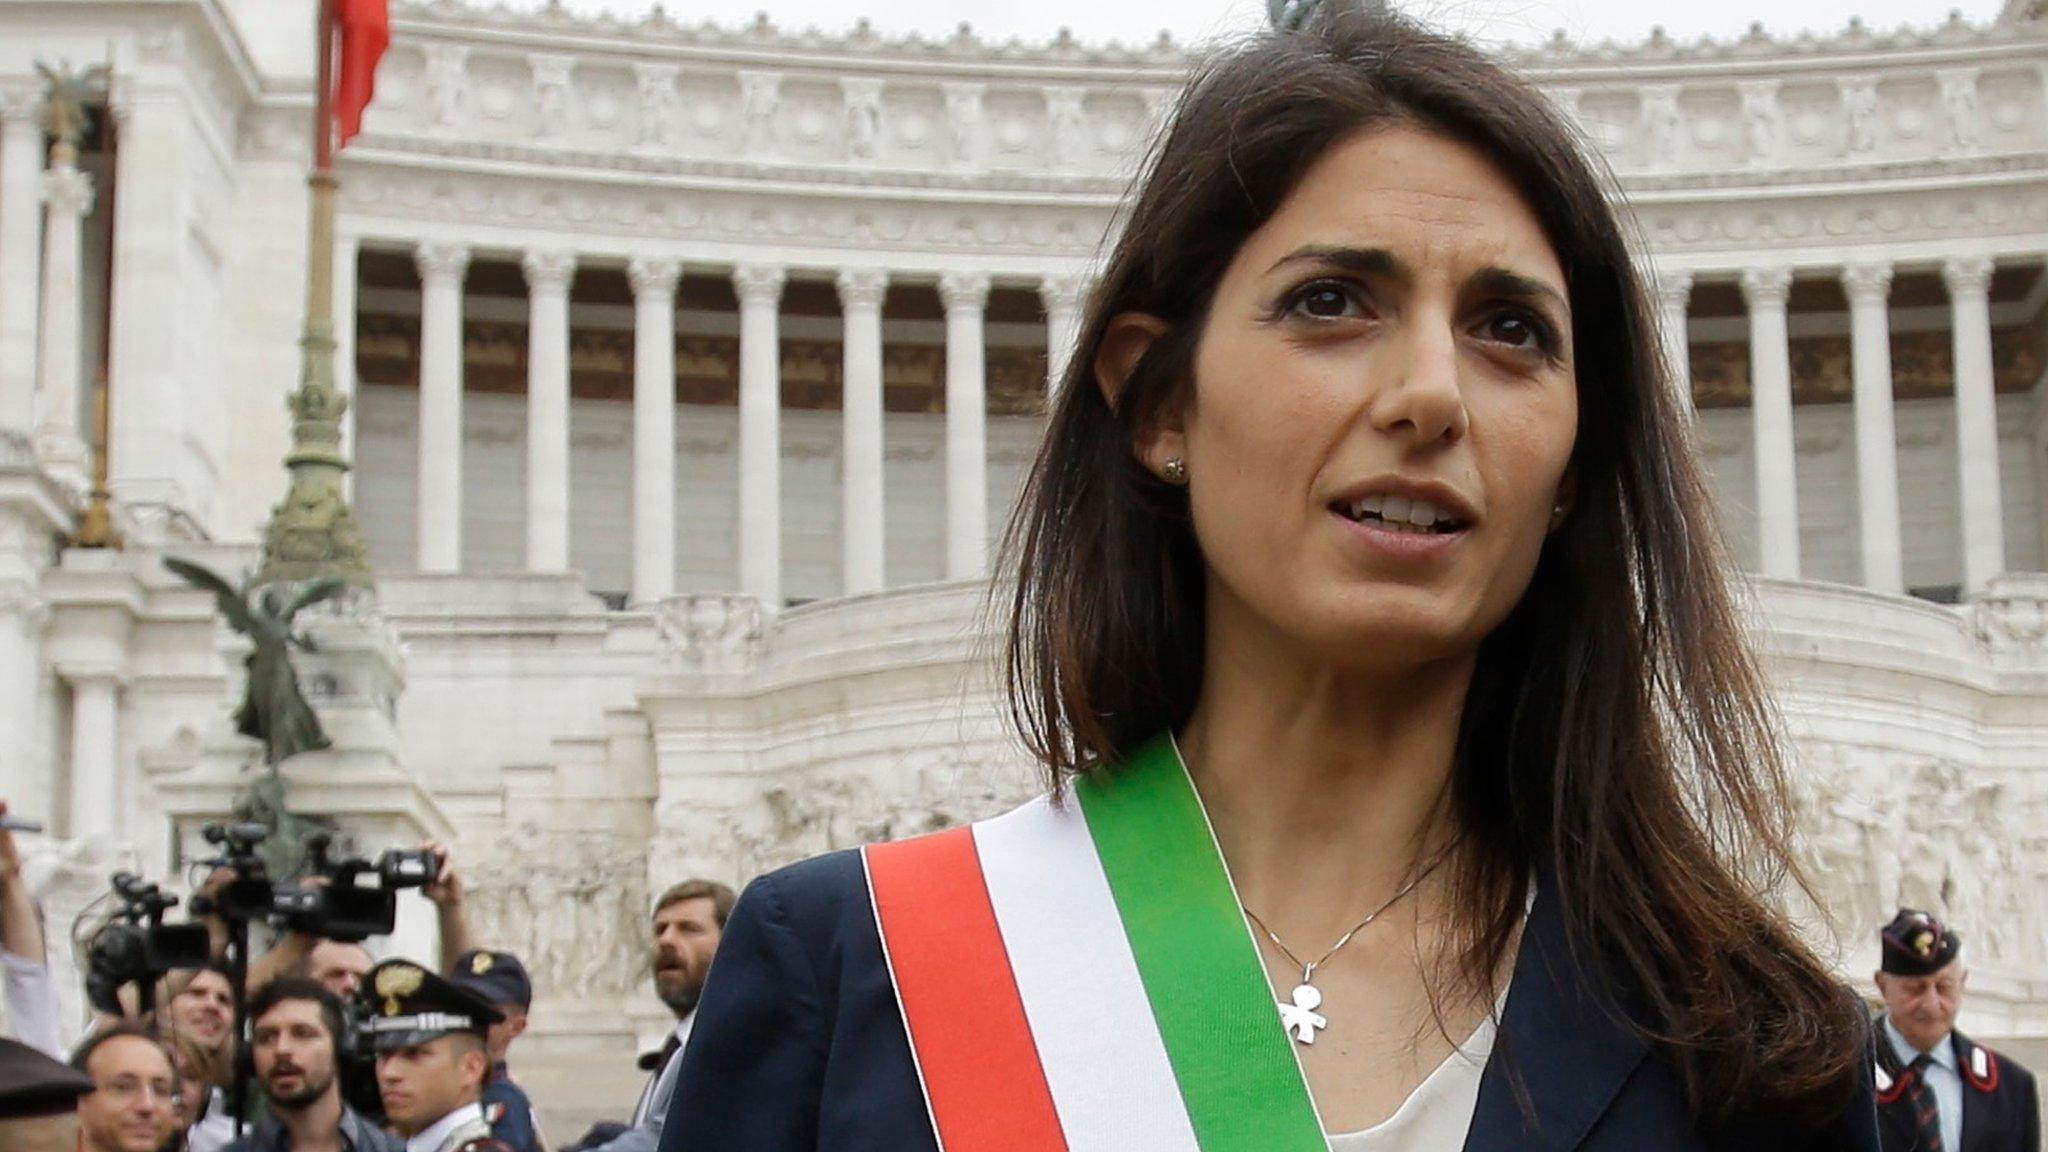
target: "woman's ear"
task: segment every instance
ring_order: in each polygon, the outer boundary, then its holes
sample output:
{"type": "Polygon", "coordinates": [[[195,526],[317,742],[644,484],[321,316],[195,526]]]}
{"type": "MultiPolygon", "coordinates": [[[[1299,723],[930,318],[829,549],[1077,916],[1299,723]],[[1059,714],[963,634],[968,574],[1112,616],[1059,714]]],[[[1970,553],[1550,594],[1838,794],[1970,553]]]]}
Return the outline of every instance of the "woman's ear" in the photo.
{"type": "Polygon", "coordinates": [[[1093,363],[1098,387],[1112,410],[1116,408],[1124,388],[1145,354],[1170,328],[1165,321],[1146,313],[1126,312],[1112,318],[1103,339],[1097,348],[1093,363]]]}
{"type": "Polygon", "coordinates": [[[1557,487],[1548,531],[1555,532],[1569,515],[1575,506],[1578,486],[1576,463],[1568,466],[1557,487]]]}
{"type": "MultiPolygon", "coordinates": [[[[1171,328],[1164,320],[1146,313],[1126,312],[1113,317],[1095,355],[1094,366],[1097,384],[1112,411],[1116,408],[1124,390],[1143,357],[1171,328]]],[[[1133,448],[1145,467],[1155,475],[1168,480],[1167,459],[1185,459],[1177,404],[1161,411],[1155,424],[1141,432],[1133,448]]]]}

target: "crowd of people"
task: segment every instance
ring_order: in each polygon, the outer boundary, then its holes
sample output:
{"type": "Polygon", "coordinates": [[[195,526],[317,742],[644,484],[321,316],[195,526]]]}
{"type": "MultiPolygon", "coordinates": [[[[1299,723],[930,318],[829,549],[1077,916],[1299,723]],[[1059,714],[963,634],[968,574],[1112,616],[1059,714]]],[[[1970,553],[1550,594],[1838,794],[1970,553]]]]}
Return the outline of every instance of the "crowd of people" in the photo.
{"type": "MultiPolygon", "coordinates": [[[[437,971],[403,957],[377,961],[363,944],[288,934],[252,964],[245,1022],[252,1098],[238,1127],[227,1095],[236,1057],[232,973],[219,960],[167,979],[159,1011],[101,1019],[68,1051],[61,1045],[61,1016],[46,962],[42,922],[11,834],[0,829],[0,957],[13,1036],[0,1040],[0,1148],[18,1152],[658,1152],[676,1075],[734,892],[713,880],[686,880],[659,894],[651,911],[649,957],[655,989],[676,1020],[662,1046],[638,1060],[645,1084],[630,1116],[594,1126],[571,1144],[552,1143],[510,1066],[512,1050],[527,1027],[535,991],[522,961],[510,951],[474,946],[463,914],[461,880],[442,846],[427,846],[441,861],[440,878],[424,892],[440,916],[443,962],[437,971]]],[[[2035,1152],[2040,1148],[2038,1100],[2032,1074],[1955,1029],[1967,979],[1959,935],[1929,913],[1904,909],[1879,932],[1881,967],[1875,976],[1874,1077],[1886,1152],[2035,1152]]]]}
{"type": "MultiPolygon", "coordinates": [[[[10,832],[0,828],[0,962],[10,1035],[0,1041],[0,1150],[25,1152],[657,1152],[677,1067],[734,892],[720,882],[698,879],[676,883],[656,897],[650,916],[649,960],[656,990],[677,1021],[659,1048],[619,1075],[645,1077],[632,1114],[592,1126],[571,1143],[550,1140],[510,1065],[533,1006],[534,984],[515,952],[477,945],[466,920],[461,877],[445,845],[424,845],[437,861],[437,878],[421,890],[438,915],[441,951],[433,967],[401,956],[377,961],[365,945],[288,932],[247,964],[244,1044],[235,1037],[235,973],[220,951],[205,966],[175,972],[161,982],[151,1010],[126,989],[124,1014],[99,1014],[76,1045],[65,1045],[62,1010],[47,960],[43,916],[23,876],[21,854],[10,832]],[[248,1099],[236,1104],[236,1060],[246,1052],[248,1099]]],[[[209,925],[219,950],[228,944],[224,926],[209,925]]]]}

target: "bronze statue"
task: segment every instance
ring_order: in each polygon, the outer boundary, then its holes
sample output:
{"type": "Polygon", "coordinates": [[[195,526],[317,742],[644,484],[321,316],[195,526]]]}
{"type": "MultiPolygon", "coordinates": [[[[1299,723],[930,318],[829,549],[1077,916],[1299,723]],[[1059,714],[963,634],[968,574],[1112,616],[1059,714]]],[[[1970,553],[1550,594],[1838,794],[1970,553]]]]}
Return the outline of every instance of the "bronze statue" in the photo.
{"type": "Polygon", "coordinates": [[[45,107],[46,131],[59,144],[78,145],[89,124],[88,107],[104,100],[108,71],[104,65],[96,65],[76,71],[67,64],[54,67],[38,61],[36,67],[44,78],[47,88],[45,107]]]}
{"type": "Polygon", "coordinates": [[[253,648],[245,659],[246,685],[243,700],[235,715],[238,732],[263,742],[265,763],[273,767],[301,752],[326,749],[331,745],[316,714],[303,698],[291,660],[291,647],[314,652],[315,644],[292,631],[293,618],[306,607],[344,592],[348,583],[334,576],[308,581],[289,594],[284,586],[270,583],[258,588],[248,579],[238,591],[217,574],[189,561],[166,557],[165,566],[193,586],[213,593],[221,613],[234,631],[249,638],[253,648]]]}

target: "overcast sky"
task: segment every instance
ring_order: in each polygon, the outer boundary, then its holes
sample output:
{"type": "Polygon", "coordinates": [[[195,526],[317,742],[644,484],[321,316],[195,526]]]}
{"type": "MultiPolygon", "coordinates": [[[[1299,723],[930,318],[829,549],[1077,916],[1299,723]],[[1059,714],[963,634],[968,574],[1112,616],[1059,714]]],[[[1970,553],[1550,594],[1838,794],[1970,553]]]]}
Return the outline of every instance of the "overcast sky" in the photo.
{"type": "MultiPolygon", "coordinates": [[[[741,24],[763,9],[778,26],[843,31],[862,15],[883,33],[946,34],[964,20],[986,39],[1047,40],[1064,25],[1083,41],[1147,42],[1163,28],[1185,43],[1256,27],[1264,20],[1264,0],[937,0],[742,0],[719,6],[701,0],[665,0],[668,13],[677,20],[741,24]]],[[[1403,9],[1490,42],[1536,42],[1560,27],[1577,40],[1634,42],[1645,38],[1653,25],[1662,25],[1671,36],[1688,40],[1704,35],[1726,38],[1740,35],[1752,21],[1761,21],[1772,34],[1838,30],[1855,14],[1872,28],[1931,27],[1947,19],[1950,0],[1586,0],[1408,0],[1403,9]]],[[[586,12],[643,13],[653,0],[561,0],[569,8],[586,12]]],[[[1960,0],[1964,17],[1986,22],[1999,11],[2000,0],[1960,0]]],[[[506,0],[518,7],[537,7],[545,0],[506,0]]]]}

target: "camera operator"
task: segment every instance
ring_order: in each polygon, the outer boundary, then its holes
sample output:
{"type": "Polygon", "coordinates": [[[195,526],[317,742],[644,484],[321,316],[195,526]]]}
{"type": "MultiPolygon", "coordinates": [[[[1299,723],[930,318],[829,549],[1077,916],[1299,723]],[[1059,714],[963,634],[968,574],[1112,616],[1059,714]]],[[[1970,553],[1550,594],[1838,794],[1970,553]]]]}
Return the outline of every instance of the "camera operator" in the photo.
{"type": "MultiPolygon", "coordinates": [[[[54,1058],[62,1058],[61,1008],[48,967],[41,913],[28,886],[19,849],[12,832],[0,826],[0,981],[4,981],[4,996],[13,1038],[54,1058]]],[[[0,817],[7,814],[7,802],[0,798],[0,817]]]]}
{"type": "Polygon", "coordinates": [[[176,1105],[177,1081],[171,1056],[162,1041],[142,1024],[130,1021],[111,1024],[85,1039],[71,1059],[72,1067],[92,1078],[93,1090],[79,1100],[79,1152],[159,1152],[180,1130],[176,1105]]]}
{"type": "MultiPolygon", "coordinates": [[[[250,966],[249,985],[251,995],[277,977],[289,975],[309,978],[320,983],[346,1004],[352,1000],[374,962],[369,950],[357,942],[328,939],[303,931],[290,931],[250,966]]],[[[462,905],[463,891],[459,877],[455,874],[448,849],[432,841],[423,842],[420,852],[434,861],[435,880],[422,885],[422,894],[434,905],[440,931],[440,953],[443,971],[452,970],[452,958],[470,949],[470,936],[462,905]]],[[[325,877],[310,877],[299,882],[308,886],[326,883],[325,877]]]]}
{"type": "Polygon", "coordinates": [[[249,1007],[253,1069],[266,1105],[265,1114],[252,1131],[230,1147],[230,1152],[399,1152],[401,1142],[362,1118],[341,1096],[339,1074],[344,1032],[342,1003],[326,988],[306,978],[288,977],[273,981],[254,996],[249,1007]]]}
{"type": "Polygon", "coordinates": [[[409,960],[388,960],[374,967],[357,1001],[360,1036],[374,1045],[378,1081],[390,1126],[406,1139],[407,1152],[510,1152],[510,1148],[492,1136],[480,1100],[491,1069],[485,1033],[501,1016],[481,998],[409,960]]]}
{"type": "Polygon", "coordinates": [[[355,996],[374,961],[369,952],[362,944],[322,939],[315,942],[295,972],[317,983],[345,1003],[355,996]]]}

